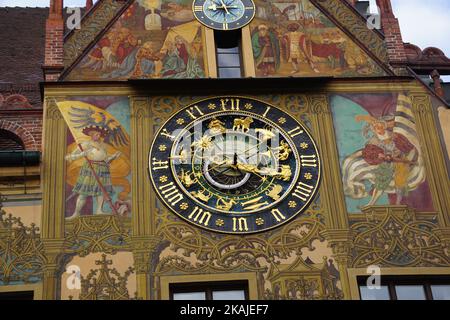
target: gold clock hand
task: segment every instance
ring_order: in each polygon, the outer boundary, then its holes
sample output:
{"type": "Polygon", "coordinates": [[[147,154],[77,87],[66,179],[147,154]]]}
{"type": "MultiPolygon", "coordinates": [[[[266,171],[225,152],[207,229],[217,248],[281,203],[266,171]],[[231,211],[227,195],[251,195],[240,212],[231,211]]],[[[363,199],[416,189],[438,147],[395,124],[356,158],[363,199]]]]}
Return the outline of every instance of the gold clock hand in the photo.
{"type": "Polygon", "coordinates": [[[227,15],[228,14],[229,14],[228,8],[227,7],[223,1],[224,0],[220,0],[221,3],[223,8],[225,9],[227,15]]]}

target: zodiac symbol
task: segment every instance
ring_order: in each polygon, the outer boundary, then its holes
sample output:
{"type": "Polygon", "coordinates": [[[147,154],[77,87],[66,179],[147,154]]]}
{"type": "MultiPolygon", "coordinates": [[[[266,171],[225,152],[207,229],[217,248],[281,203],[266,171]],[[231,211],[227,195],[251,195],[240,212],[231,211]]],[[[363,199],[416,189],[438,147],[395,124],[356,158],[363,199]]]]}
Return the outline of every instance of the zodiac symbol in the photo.
{"type": "Polygon", "coordinates": [[[247,132],[250,130],[250,126],[253,122],[253,119],[249,117],[244,118],[246,119],[235,119],[234,122],[233,131],[238,131],[247,132]]]}
{"type": "Polygon", "coordinates": [[[226,200],[220,197],[219,198],[217,201],[216,206],[217,209],[227,211],[231,210],[232,206],[236,204],[237,202],[232,199],[229,199],[231,200],[227,202],[226,200]]]}
{"type": "Polygon", "coordinates": [[[244,210],[248,210],[249,211],[258,209],[269,204],[268,202],[258,203],[263,197],[259,197],[242,203],[242,206],[245,207],[244,210]]]}
{"type": "Polygon", "coordinates": [[[209,123],[208,127],[211,131],[214,134],[219,133],[223,133],[226,131],[225,124],[225,123],[215,118],[213,118],[213,120],[209,123]]]}
{"type": "Polygon", "coordinates": [[[181,174],[179,177],[182,183],[188,188],[197,183],[198,182],[197,178],[192,179],[192,173],[189,173],[189,171],[185,173],[184,169],[182,169],[181,174]]]}
{"type": "Polygon", "coordinates": [[[266,195],[270,197],[271,198],[276,201],[280,199],[280,195],[278,195],[282,192],[283,188],[281,185],[275,185],[272,189],[271,191],[267,192],[266,191],[266,195]]]}
{"type": "Polygon", "coordinates": [[[284,181],[289,181],[292,175],[292,171],[289,165],[283,165],[282,164],[281,169],[276,177],[276,178],[280,179],[284,181]]]}
{"type": "Polygon", "coordinates": [[[205,193],[206,190],[201,190],[199,191],[193,191],[192,190],[191,195],[198,199],[202,201],[207,202],[211,199],[212,195],[210,192],[207,196],[205,193]]]}
{"type": "Polygon", "coordinates": [[[279,160],[283,161],[288,159],[290,154],[292,151],[289,146],[285,141],[281,141],[281,146],[278,147],[273,149],[277,155],[279,159],[279,160]]]}

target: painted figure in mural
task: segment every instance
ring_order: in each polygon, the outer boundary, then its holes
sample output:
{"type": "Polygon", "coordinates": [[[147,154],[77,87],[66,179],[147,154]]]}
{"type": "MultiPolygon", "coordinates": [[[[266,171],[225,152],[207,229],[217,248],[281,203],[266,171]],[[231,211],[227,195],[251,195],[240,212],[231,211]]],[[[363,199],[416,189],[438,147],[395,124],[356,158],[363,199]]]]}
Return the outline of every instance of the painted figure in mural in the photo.
{"type": "Polygon", "coordinates": [[[114,191],[111,179],[111,173],[110,169],[111,163],[119,158],[123,154],[119,151],[109,155],[108,151],[108,147],[112,145],[123,145],[128,144],[128,140],[124,131],[118,122],[108,117],[105,113],[100,113],[90,109],[73,107],[68,114],[71,118],[72,130],[80,132],[88,139],[78,143],[78,148],[66,156],[66,160],[70,162],[84,159],[83,163],[76,182],[72,190],[72,196],[77,196],[76,206],[72,215],[67,219],[72,219],[80,216],[83,208],[86,204],[88,197],[92,197],[95,201],[97,208],[95,214],[104,214],[103,208],[106,201],[114,213],[125,208],[119,202],[112,204],[112,196],[114,191]]]}
{"type": "Polygon", "coordinates": [[[256,67],[265,76],[273,75],[279,67],[280,63],[280,47],[279,42],[276,36],[265,24],[258,25],[257,31],[253,34],[252,39],[252,43],[254,54],[255,59],[256,67]]]}
{"type": "Polygon", "coordinates": [[[162,61],[163,67],[162,65],[161,76],[164,78],[199,78],[204,77],[204,73],[197,61],[195,56],[192,56],[188,50],[186,42],[181,36],[175,36],[174,41],[167,41],[164,48],[160,51],[163,56],[162,61]]]}
{"type": "Polygon", "coordinates": [[[402,204],[402,200],[412,191],[418,188],[425,180],[425,173],[410,103],[409,99],[405,95],[400,95],[394,115],[384,115],[377,117],[370,115],[359,115],[354,119],[358,122],[365,122],[363,133],[367,141],[363,149],[347,157],[343,162],[344,190],[346,195],[356,199],[362,199],[371,194],[371,199],[367,205],[375,205],[384,194],[395,196],[395,204],[402,204]],[[366,191],[371,187],[371,192],[366,191]]]}
{"type": "Polygon", "coordinates": [[[118,67],[122,65],[127,57],[133,52],[138,44],[138,40],[133,35],[130,29],[123,27],[119,24],[101,40],[98,43],[93,51],[89,55],[81,67],[85,68],[89,68],[94,70],[105,69],[112,67],[118,67]]]}
{"type": "Polygon", "coordinates": [[[150,78],[155,75],[156,69],[155,65],[156,61],[160,61],[161,59],[159,53],[155,51],[155,44],[151,41],[147,41],[136,53],[134,66],[133,64],[134,60],[131,64],[135,68],[132,74],[132,78],[150,78]]]}
{"type": "Polygon", "coordinates": [[[403,197],[408,192],[408,178],[411,168],[417,161],[418,152],[414,146],[402,135],[393,131],[395,124],[395,119],[392,115],[378,118],[379,119],[368,116],[358,116],[355,121],[366,121],[367,123],[365,135],[371,137],[362,152],[364,160],[369,164],[376,167],[373,172],[375,177],[373,194],[371,200],[368,205],[374,205],[377,201],[389,187],[392,182],[393,182],[397,197],[396,204],[400,204],[403,197]],[[412,159],[408,157],[410,154],[414,155],[412,159]]]}
{"type": "Polygon", "coordinates": [[[169,41],[166,44],[166,48],[162,51],[165,55],[163,59],[163,68],[161,73],[163,77],[167,77],[174,76],[186,70],[189,58],[188,52],[185,45],[182,40],[178,35],[175,39],[176,43],[169,41]]]}
{"type": "Polygon", "coordinates": [[[300,25],[297,23],[292,23],[288,25],[288,33],[283,37],[284,53],[285,53],[284,58],[286,61],[291,62],[293,70],[291,73],[294,74],[300,72],[299,65],[300,63],[307,59],[303,51],[305,38],[304,33],[299,31],[300,25]]]}
{"type": "Polygon", "coordinates": [[[118,152],[112,155],[108,155],[104,141],[105,137],[108,135],[108,131],[103,128],[97,127],[88,127],[83,130],[84,134],[90,137],[90,141],[82,143],[80,148],[76,150],[71,154],[66,156],[67,161],[73,161],[81,158],[85,158],[85,162],[81,170],[76,184],[72,191],[74,194],[78,194],[75,211],[69,219],[80,216],[82,210],[86,203],[87,197],[92,197],[96,199],[97,209],[96,214],[104,214],[103,209],[106,193],[110,195],[114,192],[111,181],[111,176],[109,167],[111,162],[118,158],[121,154],[118,152]]]}

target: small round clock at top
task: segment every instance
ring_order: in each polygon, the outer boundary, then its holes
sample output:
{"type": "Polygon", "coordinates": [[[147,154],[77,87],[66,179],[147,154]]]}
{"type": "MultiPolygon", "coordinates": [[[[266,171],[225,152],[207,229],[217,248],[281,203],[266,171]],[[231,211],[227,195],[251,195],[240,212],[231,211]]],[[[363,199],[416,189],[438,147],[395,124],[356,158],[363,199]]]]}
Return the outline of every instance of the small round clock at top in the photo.
{"type": "Polygon", "coordinates": [[[183,108],[169,119],[158,132],[153,142],[149,156],[149,172],[155,191],[166,206],[181,218],[199,227],[223,233],[244,234],[259,232],[277,227],[293,219],[307,208],[313,200],[318,188],[320,179],[320,158],[314,141],[306,128],[287,113],[274,106],[258,100],[242,97],[218,97],[202,100],[183,108]]]}
{"type": "Polygon", "coordinates": [[[213,29],[220,30],[233,30],[241,28],[251,22],[255,15],[255,6],[253,0],[193,0],[193,12],[196,19],[206,26],[213,29]]]}

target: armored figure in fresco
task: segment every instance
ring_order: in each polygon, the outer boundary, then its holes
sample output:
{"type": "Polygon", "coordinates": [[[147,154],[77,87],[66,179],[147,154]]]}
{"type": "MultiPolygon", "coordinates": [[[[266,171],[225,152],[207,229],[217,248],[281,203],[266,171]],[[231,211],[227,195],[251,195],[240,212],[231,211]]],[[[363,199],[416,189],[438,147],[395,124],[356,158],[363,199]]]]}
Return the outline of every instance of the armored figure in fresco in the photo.
{"type": "Polygon", "coordinates": [[[284,36],[283,43],[285,46],[285,60],[290,61],[293,69],[291,73],[294,74],[300,71],[299,64],[307,58],[302,50],[303,47],[301,43],[305,39],[303,33],[299,31],[299,24],[295,23],[288,24],[288,33],[284,36]]]}
{"type": "Polygon", "coordinates": [[[75,149],[65,158],[76,171],[67,170],[78,177],[72,184],[72,193],[66,201],[76,196],[76,201],[74,211],[67,219],[73,219],[80,216],[87,203],[87,199],[91,196],[96,206],[89,214],[105,214],[104,209],[105,201],[113,213],[117,215],[127,211],[127,188],[124,184],[124,175],[128,175],[126,168],[128,167],[123,158],[128,158],[123,153],[127,153],[127,146],[129,146],[129,138],[121,124],[106,111],[78,101],[76,105],[70,104],[59,107],[67,122],[75,140],[75,149]],[[121,174],[111,169],[116,163],[124,172],[121,174]],[[113,185],[123,188],[121,193],[116,195],[113,185]]]}
{"type": "Polygon", "coordinates": [[[76,204],[75,211],[70,218],[74,218],[80,216],[82,210],[86,203],[87,197],[92,197],[96,199],[97,209],[95,214],[104,214],[103,207],[105,199],[105,193],[110,195],[114,192],[111,180],[110,167],[110,163],[119,157],[122,153],[118,152],[112,155],[108,155],[106,146],[104,139],[108,133],[106,129],[98,127],[88,127],[83,130],[84,134],[90,137],[90,140],[81,144],[81,146],[72,153],[66,156],[66,160],[73,161],[84,157],[85,161],[82,167],[75,186],[72,190],[74,194],[78,194],[78,198],[76,204]]]}

